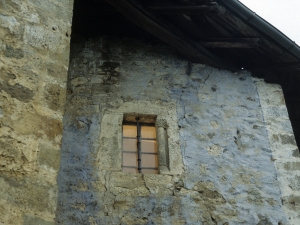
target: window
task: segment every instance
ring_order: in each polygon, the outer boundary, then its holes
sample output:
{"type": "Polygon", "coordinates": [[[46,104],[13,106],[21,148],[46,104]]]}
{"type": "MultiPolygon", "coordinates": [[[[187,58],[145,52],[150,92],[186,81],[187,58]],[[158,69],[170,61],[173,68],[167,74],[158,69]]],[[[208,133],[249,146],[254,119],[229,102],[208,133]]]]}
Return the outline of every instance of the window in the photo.
{"type": "Polygon", "coordinates": [[[117,107],[101,109],[105,111],[102,117],[98,148],[96,158],[96,164],[100,172],[104,170],[123,173],[131,173],[132,176],[138,176],[138,153],[137,138],[138,134],[137,127],[137,118],[139,118],[141,145],[141,165],[140,169],[142,174],[149,173],[157,173],[161,175],[168,174],[182,174],[184,167],[179,143],[178,123],[176,107],[175,103],[141,101],[142,100],[119,103],[121,102],[117,101],[116,105],[121,104],[117,107]],[[145,163],[151,163],[151,167],[145,163]],[[146,159],[152,158],[147,161],[146,159]]]}
{"type": "Polygon", "coordinates": [[[136,122],[124,122],[122,128],[123,128],[123,132],[122,155],[122,171],[132,173],[155,174],[159,173],[158,172],[158,152],[156,132],[156,128],[154,123],[141,123],[137,117],[136,122]]]}

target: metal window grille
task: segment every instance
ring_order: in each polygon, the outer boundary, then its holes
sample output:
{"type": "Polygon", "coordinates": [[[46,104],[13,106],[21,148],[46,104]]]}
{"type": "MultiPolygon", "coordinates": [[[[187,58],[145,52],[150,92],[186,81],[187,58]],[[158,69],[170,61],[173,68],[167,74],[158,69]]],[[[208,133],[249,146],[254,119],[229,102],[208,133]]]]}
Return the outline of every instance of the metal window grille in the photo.
{"type": "Polygon", "coordinates": [[[138,121],[134,123],[123,122],[123,131],[122,164],[122,171],[131,173],[156,174],[158,173],[158,161],[157,142],[155,124],[141,123],[138,121]]]}

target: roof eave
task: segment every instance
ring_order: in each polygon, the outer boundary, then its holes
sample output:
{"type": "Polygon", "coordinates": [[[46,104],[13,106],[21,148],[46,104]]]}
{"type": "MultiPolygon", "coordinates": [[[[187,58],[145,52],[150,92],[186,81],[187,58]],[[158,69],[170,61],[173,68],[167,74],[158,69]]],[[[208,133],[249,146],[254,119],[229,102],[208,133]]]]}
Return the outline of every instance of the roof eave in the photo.
{"type": "Polygon", "coordinates": [[[292,54],[300,60],[300,48],[297,44],[276,28],[247,7],[239,1],[237,0],[216,0],[219,4],[223,5],[226,9],[230,11],[236,15],[241,19],[247,23],[251,25],[260,32],[277,43],[283,48],[292,54]]]}

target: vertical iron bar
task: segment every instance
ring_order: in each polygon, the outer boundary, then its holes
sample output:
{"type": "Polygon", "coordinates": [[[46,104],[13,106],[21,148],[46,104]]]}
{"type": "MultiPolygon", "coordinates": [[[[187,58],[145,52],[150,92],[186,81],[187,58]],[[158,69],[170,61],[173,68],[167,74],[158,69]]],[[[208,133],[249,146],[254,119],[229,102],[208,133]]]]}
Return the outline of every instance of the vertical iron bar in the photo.
{"type": "Polygon", "coordinates": [[[137,140],[138,156],[138,173],[141,173],[141,129],[138,119],[137,120],[137,140]]]}

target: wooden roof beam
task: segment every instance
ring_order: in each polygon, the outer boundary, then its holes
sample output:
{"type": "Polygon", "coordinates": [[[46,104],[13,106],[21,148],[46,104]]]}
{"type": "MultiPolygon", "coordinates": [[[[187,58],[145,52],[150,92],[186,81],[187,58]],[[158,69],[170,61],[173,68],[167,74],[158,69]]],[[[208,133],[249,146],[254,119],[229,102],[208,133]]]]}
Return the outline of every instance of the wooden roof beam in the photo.
{"type": "MultiPolygon", "coordinates": [[[[165,3],[163,4],[157,3],[159,4],[147,3],[146,2],[145,8],[152,11],[153,13],[158,14],[180,14],[193,15],[197,15],[205,13],[221,13],[226,12],[224,8],[219,6],[216,2],[206,2],[199,5],[186,5],[170,4],[166,5],[165,3]]],[[[117,13],[118,11],[114,8],[109,7],[105,6],[101,6],[101,8],[89,8],[88,10],[83,8],[79,9],[81,14],[85,14],[89,15],[91,14],[95,15],[106,14],[117,13]]]]}
{"type": "Polygon", "coordinates": [[[204,63],[213,66],[217,68],[221,68],[233,70],[237,70],[237,67],[230,63],[225,61],[212,53],[198,43],[189,39],[189,38],[176,28],[167,22],[163,20],[159,17],[151,13],[146,9],[136,0],[105,0],[114,7],[130,20],[134,23],[168,44],[172,46],[176,49],[183,55],[193,62],[204,63]]]}
{"type": "Polygon", "coordinates": [[[209,48],[242,48],[240,49],[249,48],[255,48],[259,47],[260,43],[260,39],[258,38],[213,38],[211,39],[207,39],[204,41],[203,41],[198,42],[203,46],[209,48]]]}
{"type": "Polygon", "coordinates": [[[283,63],[277,62],[279,63],[266,65],[260,66],[249,66],[249,68],[254,69],[283,69],[300,70],[300,62],[283,63]]]}
{"type": "Polygon", "coordinates": [[[146,8],[152,11],[157,14],[180,14],[193,15],[197,15],[205,13],[224,13],[225,11],[225,9],[217,4],[207,5],[192,5],[188,6],[176,5],[172,4],[174,5],[147,5],[146,8]]]}

